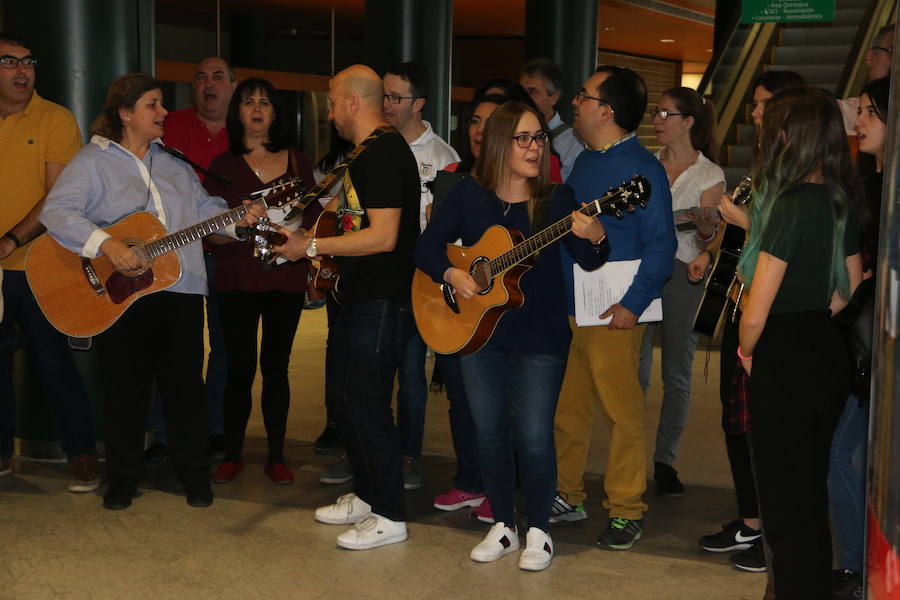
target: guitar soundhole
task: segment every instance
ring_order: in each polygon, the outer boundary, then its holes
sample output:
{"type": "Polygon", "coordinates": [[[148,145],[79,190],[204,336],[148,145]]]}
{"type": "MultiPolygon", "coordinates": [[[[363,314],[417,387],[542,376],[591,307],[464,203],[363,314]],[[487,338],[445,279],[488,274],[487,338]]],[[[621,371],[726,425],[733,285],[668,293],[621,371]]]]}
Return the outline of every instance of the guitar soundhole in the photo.
{"type": "Polygon", "coordinates": [[[117,271],[112,273],[106,282],[105,287],[108,293],[110,300],[115,304],[120,304],[134,294],[149,287],[154,282],[154,275],[152,269],[150,269],[135,277],[129,277],[117,271]]]}
{"type": "Polygon", "coordinates": [[[493,285],[493,281],[490,277],[490,270],[487,257],[480,257],[474,260],[470,268],[470,273],[476,284],[482,288],[479,294],[482,295],[489,293],[491,290],[493,285]]]}

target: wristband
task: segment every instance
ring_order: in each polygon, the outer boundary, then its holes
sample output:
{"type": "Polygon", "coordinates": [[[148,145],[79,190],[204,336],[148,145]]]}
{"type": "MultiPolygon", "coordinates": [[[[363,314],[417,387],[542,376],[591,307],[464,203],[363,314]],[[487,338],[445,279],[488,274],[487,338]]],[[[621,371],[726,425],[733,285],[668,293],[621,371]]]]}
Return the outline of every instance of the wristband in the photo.
{"type": "Polygon", "coordinates": [[[715,256],[713,252],[709,250],[704,250],[704,252],[708,254],[710,258],[710,264],[712,264],[715,260],[715,256]]]}
{"type": "Polygon", "coordinates": [[[737,351],[737,356],[742,360],[752,360],[752,354],[747,356],[746,356],[742,354],[740,346],[738,346],[737,351]]]}
{"type": "Polygon", "coordinates": [[[21,248],[23,244],[22,243],[12,232],[12,230],[11,230],[7,232],[1,237],[6,237],[13,241],[16,247],[17,248],[21,248]]]}

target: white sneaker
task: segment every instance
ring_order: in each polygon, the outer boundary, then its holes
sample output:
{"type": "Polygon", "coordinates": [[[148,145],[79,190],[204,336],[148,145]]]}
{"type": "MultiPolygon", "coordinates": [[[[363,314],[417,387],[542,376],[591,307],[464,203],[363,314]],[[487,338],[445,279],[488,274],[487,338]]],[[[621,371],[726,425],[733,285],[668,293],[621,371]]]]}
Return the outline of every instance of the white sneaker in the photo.
{"type": "Polygon", "coordinates": [[[315,510],[315,520],[322,523],[340,525],[350,525],[362,520],[371,513],[371,506],[357,497],[354,493],[350,493],[341,496],[336,500],[335,504],[320,507],[315,510]]]}
{"type": "Polygon", "coordinates": [[[519,568],[523,570],[534,571],[540,571],[545,569],[550,565],[553,555],[553,542],[549,535],[541,529],[532,527],[527,531],[526,538],[526,546],[520,556],[519,564],[519,568]]]}
{"type": "Polygon", "coordinates": [[[520,547],[518,535],[516,531],[508,527],[502,522],[497,522],[491,528],[483,540],[473,548],[470,554],[470,558],[474,561],[479,562],[491,562],[497,560],[503,556],[517,550],[520,547]]]}
{"type": "Polygon", "coordinates": [[[404,541],[408,538],[406,522],[400,521],[394,521],[370,512],[365,518],[361,520],[351,529],[343,533],[337,537],[337,545],[343,548],[354,550],[364,550],[404,541]]]}

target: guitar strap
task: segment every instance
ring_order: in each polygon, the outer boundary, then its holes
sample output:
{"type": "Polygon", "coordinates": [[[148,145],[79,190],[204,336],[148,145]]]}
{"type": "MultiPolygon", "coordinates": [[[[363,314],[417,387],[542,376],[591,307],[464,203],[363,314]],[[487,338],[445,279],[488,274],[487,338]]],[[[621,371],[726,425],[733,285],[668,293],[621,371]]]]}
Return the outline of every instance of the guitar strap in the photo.
{"type": "Polygon", "coordinates": [[[333,169],[314,187],[295,203],[284,221],[288,221],[300,215],[303,210],[330,190],[349,167],[375,140],[385,133],[397,130],[391,126],[385,126],[376,129],[347,154],[342,161],[335,165],[333,169]]]}

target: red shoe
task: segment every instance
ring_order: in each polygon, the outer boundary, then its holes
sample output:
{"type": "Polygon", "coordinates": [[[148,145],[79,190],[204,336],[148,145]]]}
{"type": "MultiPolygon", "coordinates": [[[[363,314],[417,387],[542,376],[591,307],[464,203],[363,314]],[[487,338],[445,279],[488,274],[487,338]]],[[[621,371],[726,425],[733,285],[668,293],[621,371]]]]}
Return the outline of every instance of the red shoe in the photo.
{"type": "Polygon", "coordinates": [[[471,512],[471,516],[480,521],[491,524],[495,523],[490,503],[487,497],[481,504],[481,505],[471,512]]]}
{"type": "Polygon", "coordinates": [[[219,484],[233,481],[243,470],[245,465],[243,461],[237,462],[225,461],[218,466],[212,473],[212,481],[219,484]]]}
{"type": "Polygon", "coordinates": [[[277,463],[270,466],[266,466],[264,469],[264,473],[269,476],[273,483],[280,485],[290,485],[294,483],[294,476],[291,470],[284,463],[277,463]]]}

